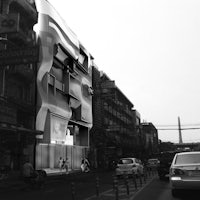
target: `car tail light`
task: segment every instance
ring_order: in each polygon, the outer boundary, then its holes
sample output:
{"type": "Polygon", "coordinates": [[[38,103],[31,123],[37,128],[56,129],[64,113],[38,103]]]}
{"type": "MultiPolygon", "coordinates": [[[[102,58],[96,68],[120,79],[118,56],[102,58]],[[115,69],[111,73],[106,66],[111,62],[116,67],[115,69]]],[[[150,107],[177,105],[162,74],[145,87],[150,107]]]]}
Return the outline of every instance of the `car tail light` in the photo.
{"type": "Polygon", "coordinates": [[[176,168],[172,168],[174,169],[171,169],[171,174],[174,175],[184,175],[184,171],[180,169],[176,168]]]}

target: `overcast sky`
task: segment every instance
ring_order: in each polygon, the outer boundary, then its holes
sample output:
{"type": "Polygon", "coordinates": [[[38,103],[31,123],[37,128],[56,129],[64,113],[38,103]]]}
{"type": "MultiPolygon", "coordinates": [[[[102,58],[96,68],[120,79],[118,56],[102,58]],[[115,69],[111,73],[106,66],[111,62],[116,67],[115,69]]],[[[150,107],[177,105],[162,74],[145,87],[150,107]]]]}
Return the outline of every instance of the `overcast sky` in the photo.
{"type": "MultiPolygon", "coordinates": [[[[93,56],[99,69],[105,72],[116,84],[120,89],[133,104],[135,109],[141,114],[141,119],[152,123],[158,128],[166,128],[161,125],[168,125],[168,128],[177,128],[179,115],[183,129],[189,126],[195,128],[200,127],[200,11],[200,0],[83,0],[49,0],[69,26],[74,31],[78,38],[93,56]]],[[[183,142],[200,142],[200,129],[192,130],[182,131],[183,142]]],[[[169,130],[158,130],[159,138],[164,141],[178,142],[178,130],[173,131],[169,130]]]]}

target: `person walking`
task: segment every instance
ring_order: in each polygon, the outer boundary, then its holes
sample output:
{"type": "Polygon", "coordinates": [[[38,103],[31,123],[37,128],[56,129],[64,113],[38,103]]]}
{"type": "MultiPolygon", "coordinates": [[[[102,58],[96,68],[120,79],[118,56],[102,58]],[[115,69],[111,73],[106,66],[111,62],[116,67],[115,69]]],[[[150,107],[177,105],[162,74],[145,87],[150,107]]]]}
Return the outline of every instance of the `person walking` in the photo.
{"type": "Polygon", "coordinates": [[[85,172],[89,172],[90,170],[90,164],[87,158],[84,159],[85,165],[85,172]]]}
{"type": "Polygon", "coordinates": [[[90,171],[89,166],[90,166],[89,162],[87,158],[83,158],[85,159],[82,159],[81,164],[81,168],[82,172],[89,172],[90,171]]]}
{"type": "Polygon", "coordinates": [[[81,171],[84,172],[85,170],[84,157],[81,161],[81,171]]]}
{"type": "Polygon", "coordinates": [[[63,161],[62,157],[60,157],[58,163],[58,164],[60,171],[62,171],[63,161]]]}
{"type": "Polygon", "coordinates": [[[65,165],[64,167],[66,171],[66,174],[70,173],[69,172],[69,162],[67,157],[66,156],[65,165]]]}

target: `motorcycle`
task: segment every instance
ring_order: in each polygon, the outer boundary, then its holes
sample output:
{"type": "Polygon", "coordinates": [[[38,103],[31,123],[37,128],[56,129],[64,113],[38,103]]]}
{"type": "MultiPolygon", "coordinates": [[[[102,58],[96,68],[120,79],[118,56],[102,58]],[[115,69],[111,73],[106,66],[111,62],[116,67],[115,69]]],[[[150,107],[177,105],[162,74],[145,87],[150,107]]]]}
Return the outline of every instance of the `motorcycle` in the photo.
{"type": "Polygon", "coordinates": [[[43,170],[35,170],[34,174],[32,176],[28,177],[23,177],[25,183],[31,188],[40,189],[44,186],[46,177],[47,175],[45,171],[43,170]]]}

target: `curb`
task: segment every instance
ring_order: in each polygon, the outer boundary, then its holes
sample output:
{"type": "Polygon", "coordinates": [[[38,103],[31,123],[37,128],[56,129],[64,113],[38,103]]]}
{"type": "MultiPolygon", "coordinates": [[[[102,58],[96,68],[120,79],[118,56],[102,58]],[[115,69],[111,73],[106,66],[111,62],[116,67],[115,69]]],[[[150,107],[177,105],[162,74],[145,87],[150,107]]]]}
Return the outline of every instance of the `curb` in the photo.
{"type": "MultiPolygon", "coordinates": [[[[95,195],[93,195],[84,199],[85,200],[112,200],[116,199],[114,195],[111,195],[107,193],[112,193],[113,191],[113,189],[108,189],[108,190],[101,192],[98,197],[95,195]]],[[[120,197],[119,195],[119,199],[128,200],[132,200],[146,187],[157,177],[155,174],[154,176],[150,178],[148,182],[147,182],[143,185],[141,186],[143,187],[139,187],[136,189],[134,191],[130,196],[124,195],[124,197],[120,198],[120,197]]]]}
{"type": "MultiPolygon", "coordinates": [[[[3,179],[5,180],[0,180],[0,193],[5,192],[7,192],[13,190],[23,189],[27,187],[27,184],[25,183],[24,182],[20,176],[18,175],[13,178],[3,179]]],[[[73,178],[80,177],[84,177],[89,176],[96,173],[96,171],[91,171],[88,173],[84,173],[79,170],[75,170],[77,171],[71,171],[71,172],[67,174],[65,172],[61,172],[55,173],[57,172],[47,173],[46,182],[47,183],[51,181],[61,180],[67,177],[70,178],[75,177],[73,178]]]]}

